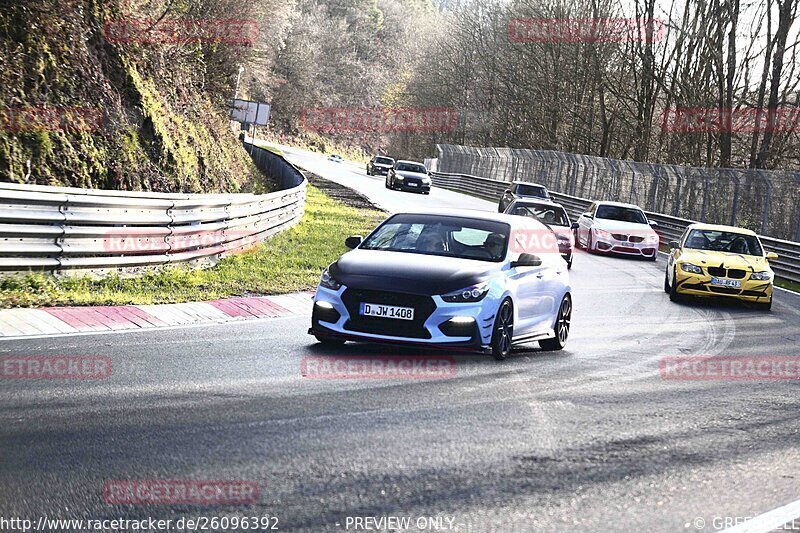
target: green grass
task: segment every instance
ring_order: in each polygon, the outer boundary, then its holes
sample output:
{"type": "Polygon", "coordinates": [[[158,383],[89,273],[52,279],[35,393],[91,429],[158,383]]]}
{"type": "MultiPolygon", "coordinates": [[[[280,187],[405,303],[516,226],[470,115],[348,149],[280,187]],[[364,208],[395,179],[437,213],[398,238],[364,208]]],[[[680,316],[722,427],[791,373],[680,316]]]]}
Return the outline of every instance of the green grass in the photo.
{"type": "Polygon", "coordinates": [[[255,294],[275,294],[314,289],[323,269],[345,251],[344,237],[354,234],[365,234],[386,216],[378,210],[355,209],[333,199],[309,184],[305,215],[301,223],[263,243],[251,251],[225,258],[216,266],[207,270],[180,268],[172,268],[135,277],[114,276],[101,279],[82,277],[59,278],[40,273],[32,273],[0,279],[0,307],[30,307],[64,305],[110,305],[166,303],[203,300],[255,294]]]}

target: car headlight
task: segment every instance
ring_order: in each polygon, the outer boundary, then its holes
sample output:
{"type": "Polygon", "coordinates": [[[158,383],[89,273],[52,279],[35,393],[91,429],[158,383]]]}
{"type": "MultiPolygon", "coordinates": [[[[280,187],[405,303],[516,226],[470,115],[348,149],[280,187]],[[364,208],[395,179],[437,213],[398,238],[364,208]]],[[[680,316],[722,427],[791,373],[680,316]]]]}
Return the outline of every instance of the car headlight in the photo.
{"type": "Polygon", "coordinates": [[[429,178],[423,178],[422,181],[422,183],[426,184],[430,184],[431,183],[431,179],[429,178]]]}
{"type": "Polygon", "coordinates": [[[489,289],[488,282],[482,283],[468,287],[442,295],[441,297],[445,302],[454,303],[478,302],[484,298],[488,292],[489,289]]]}
{"type": "Polygon", "coordinates": [[[703,272],[701,267],[688,263],[683,263],[680,265],[681,269],[685,272],[696,274],[702,274],[703,272]]]}
{"type": "Polygon", "coordinates": [[[329,271],[329,268],[326,268],[323,272],[321,277],[320,284],[321,286],[335,291],[340,289],[342,285],[339,281],[334,278],[329,271]]]}
{"type": "Polygon", "coordinates": [[[599,237],[607,239],[611,239],[612,237],[611,233],[607,231],[600,229],[595,229],[595,234],[599,237]]]}
{"type": "Polygon", "coordinates": [[[766,272],[753,272],[750,277],[751,280],[763,281],[767,281],[771,280],[772,276],[772,273],[768,272],[764,271],[766,272]]]}
{"type": "Polygon", "coordinates": [[[648,244],[654,244],[659,243],[660,240],[658,235],[656,234],[651,234],[646,237],[644,242],[648,244]]]}

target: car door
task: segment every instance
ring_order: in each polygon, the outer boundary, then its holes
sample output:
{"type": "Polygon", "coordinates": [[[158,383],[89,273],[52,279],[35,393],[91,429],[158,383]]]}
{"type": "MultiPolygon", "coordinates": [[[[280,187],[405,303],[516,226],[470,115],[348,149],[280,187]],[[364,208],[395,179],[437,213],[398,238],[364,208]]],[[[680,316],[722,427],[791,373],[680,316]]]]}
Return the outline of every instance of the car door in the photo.
{"type": "Polygon", "coordinates": [[[509,272],[509,282],[513,295],[516,313],[514,332],[515,336],[524,335],[542,329],[549,318],[552,307],[551,295],[549,295],[552,272],[552,262],[547,261],[546,254],[534,253],[538,250],[527,250],[527,241],[532,236],[540,237],[541,231],[541,226],[521,218],[519,225],[515,230],[515,234],[524,240],[519,245],[511,244],[511,261],[518,259],[520,254],[526,251],[533,253],[542,259],[542,264],[538,266],[522,266],[512,267],[509,272]]]}

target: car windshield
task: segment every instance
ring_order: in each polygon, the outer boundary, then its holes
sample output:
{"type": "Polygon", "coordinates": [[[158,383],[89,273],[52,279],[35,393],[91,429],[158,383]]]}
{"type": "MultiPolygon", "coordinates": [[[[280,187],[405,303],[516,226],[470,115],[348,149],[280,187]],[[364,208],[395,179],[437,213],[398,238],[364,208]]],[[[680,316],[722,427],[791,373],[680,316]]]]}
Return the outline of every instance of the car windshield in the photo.
{"type": "Polygon", "coordinates": [[[393,159],[382,157],[376,157],[374,161],[375,163],[380,164],[389,165],[393,165],[394,163],[393,159]]]}
{"type": "Polygon", "coordinates": [[[424,173],[422,174],[428,173],[426,169],[423,165],[411,163],[397,163],[396,168],[397,171],[403,171],[419,173],[424,173]]]}
{"type": "Polygon", "coordinates": [[[521,196],[531,196],[543,198],[549,198],[549,194],[546,188],[538,185],[519,184],[517,187],[517,194],[521,196]]]}
{"type": "Polygon", "coordinates": [[[639,209],[612,205],[602,205],[597,208],[596,218],[632,223],[639,224],[649,224],[643,212],[639,209]]]}
{"type": "Polygon", "coordinates": [[[689,234],[684,245],[685,248],[703,250],[727,252],[732,253],[755,256],[763,256],[763,251],[759,242],[758,238],[752,235],[734,232],[718,231],[695,229],[689,234]]]}
{"type": "Polygon", "coordinates": [[[363,242],[359,249],[389,251],[443,256],[498,262],[505,258],[510,230],[509,224],[496,221],[438,215],[406,214],[398,214],[386,221],[363,242]]]}
{"type": "Polygon", "coordinates": [[[570,226],[568,217],[563,207],[540,204],[525,204],[517,203],[511,208],[510,213],[514,215],[531,217],[535,218],[549,226],[570,226]]]}

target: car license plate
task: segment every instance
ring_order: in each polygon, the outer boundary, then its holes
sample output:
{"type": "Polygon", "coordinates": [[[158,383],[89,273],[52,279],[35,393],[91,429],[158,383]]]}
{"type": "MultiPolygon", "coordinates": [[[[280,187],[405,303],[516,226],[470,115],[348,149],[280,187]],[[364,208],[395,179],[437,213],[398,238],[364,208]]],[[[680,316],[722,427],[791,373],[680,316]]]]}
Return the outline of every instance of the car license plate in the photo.
{"type": "Polygon", "coordinates": [[[411,182],[407,184],[410,186],[415,187],[419,186],[417,185],[419,184],[412,182],[411,182]]]}
{"type": "Polygon", "coordinates": [[[412,308],[369,303],[360,303],[360,315],[405,320],[414,320],[414,309],[412,308]]]}
{"type": "Polygon", "coordinates": [[[727,287],[732,288],[741,288],[741,281],[737,280],[732,280],[712,277],[711,284],[717,286],[727,287]]]}

